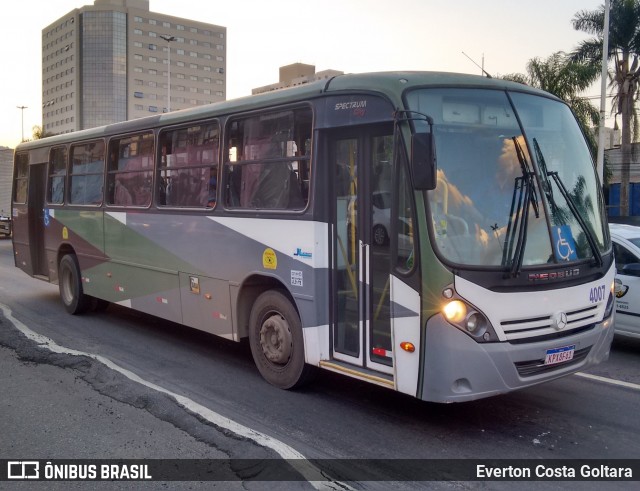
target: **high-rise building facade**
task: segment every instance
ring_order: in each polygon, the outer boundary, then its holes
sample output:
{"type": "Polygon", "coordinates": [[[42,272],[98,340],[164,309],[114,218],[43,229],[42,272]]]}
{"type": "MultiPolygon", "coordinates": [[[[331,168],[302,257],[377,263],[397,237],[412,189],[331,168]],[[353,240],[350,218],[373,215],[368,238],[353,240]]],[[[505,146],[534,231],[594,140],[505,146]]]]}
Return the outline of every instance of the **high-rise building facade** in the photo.
{"type": "Polygon", "coordinates": [[[149,0],[95,0],[93,5],[73,10],[42,30],[42,66],[43,130],[48,134],[58,134],[189,107],[226,100],[226,27],[171,16],[149,11],[149,0]],[[170,89],[170,102],[167,96],[170,89]]]}

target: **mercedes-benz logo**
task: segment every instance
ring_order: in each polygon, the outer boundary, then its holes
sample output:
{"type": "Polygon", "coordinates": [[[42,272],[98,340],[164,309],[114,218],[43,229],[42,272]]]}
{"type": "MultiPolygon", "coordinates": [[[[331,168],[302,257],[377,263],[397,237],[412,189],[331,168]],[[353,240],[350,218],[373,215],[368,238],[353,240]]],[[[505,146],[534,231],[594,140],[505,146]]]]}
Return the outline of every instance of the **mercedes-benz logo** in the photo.
{"type": "Polygon", "coordinates": [[[567,325],[568,321],[567,316],[565,312],[560,312],[555,315],[555,329],[559,331],[564,329],[567,325]]]}

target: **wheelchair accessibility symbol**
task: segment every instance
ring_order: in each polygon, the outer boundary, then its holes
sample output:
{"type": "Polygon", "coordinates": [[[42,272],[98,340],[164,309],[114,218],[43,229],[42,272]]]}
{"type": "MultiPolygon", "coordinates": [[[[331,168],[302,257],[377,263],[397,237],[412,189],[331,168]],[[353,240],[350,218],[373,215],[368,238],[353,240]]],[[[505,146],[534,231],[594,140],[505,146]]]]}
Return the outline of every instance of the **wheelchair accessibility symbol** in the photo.
{"type": "Polygon", "coordinates": [[[567,261],[576,260],[577,256],[575,244],[570,227],[567,225],[552,227],[552,229],[554,244],[554,254],[559,261],[567,261]]]}

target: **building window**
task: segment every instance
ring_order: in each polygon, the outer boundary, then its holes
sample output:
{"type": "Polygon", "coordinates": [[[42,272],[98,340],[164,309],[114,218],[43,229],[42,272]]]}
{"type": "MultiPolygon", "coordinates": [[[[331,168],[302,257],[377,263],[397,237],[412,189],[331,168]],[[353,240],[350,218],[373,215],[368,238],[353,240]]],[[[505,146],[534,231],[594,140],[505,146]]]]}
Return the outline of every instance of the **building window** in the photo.
{"type": "Polygon", "coordinates": [[[139,35],[143,35],[143,31],[140,29],[134,29],[134,34],[139,35]]]}
{"type": "Polygon", "coordinates": [[[149,112],[158,112],[158,110],[157,106],[149,106],[149,112]]]}
{"type": "Polygon", "coordinates": [[[142,98],[144,97],[143,92],[139,92],[138,91],[134,92],[134,97],[137,98],[142,98]]]}

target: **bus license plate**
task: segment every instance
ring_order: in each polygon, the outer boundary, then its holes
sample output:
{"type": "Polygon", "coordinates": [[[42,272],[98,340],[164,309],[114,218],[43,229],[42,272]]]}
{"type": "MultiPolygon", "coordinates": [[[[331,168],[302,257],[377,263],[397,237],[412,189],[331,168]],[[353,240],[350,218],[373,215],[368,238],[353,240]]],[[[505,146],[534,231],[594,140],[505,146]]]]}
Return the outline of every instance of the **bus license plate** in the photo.
{"type": "Polygon", "coordinates": [[[573,346],[568,346],[547,350],[545,360],[545,365],[551,365],[568,361],[572,359],[574,355],[575,349],[575,345],[571,345],[573,346]]]}

